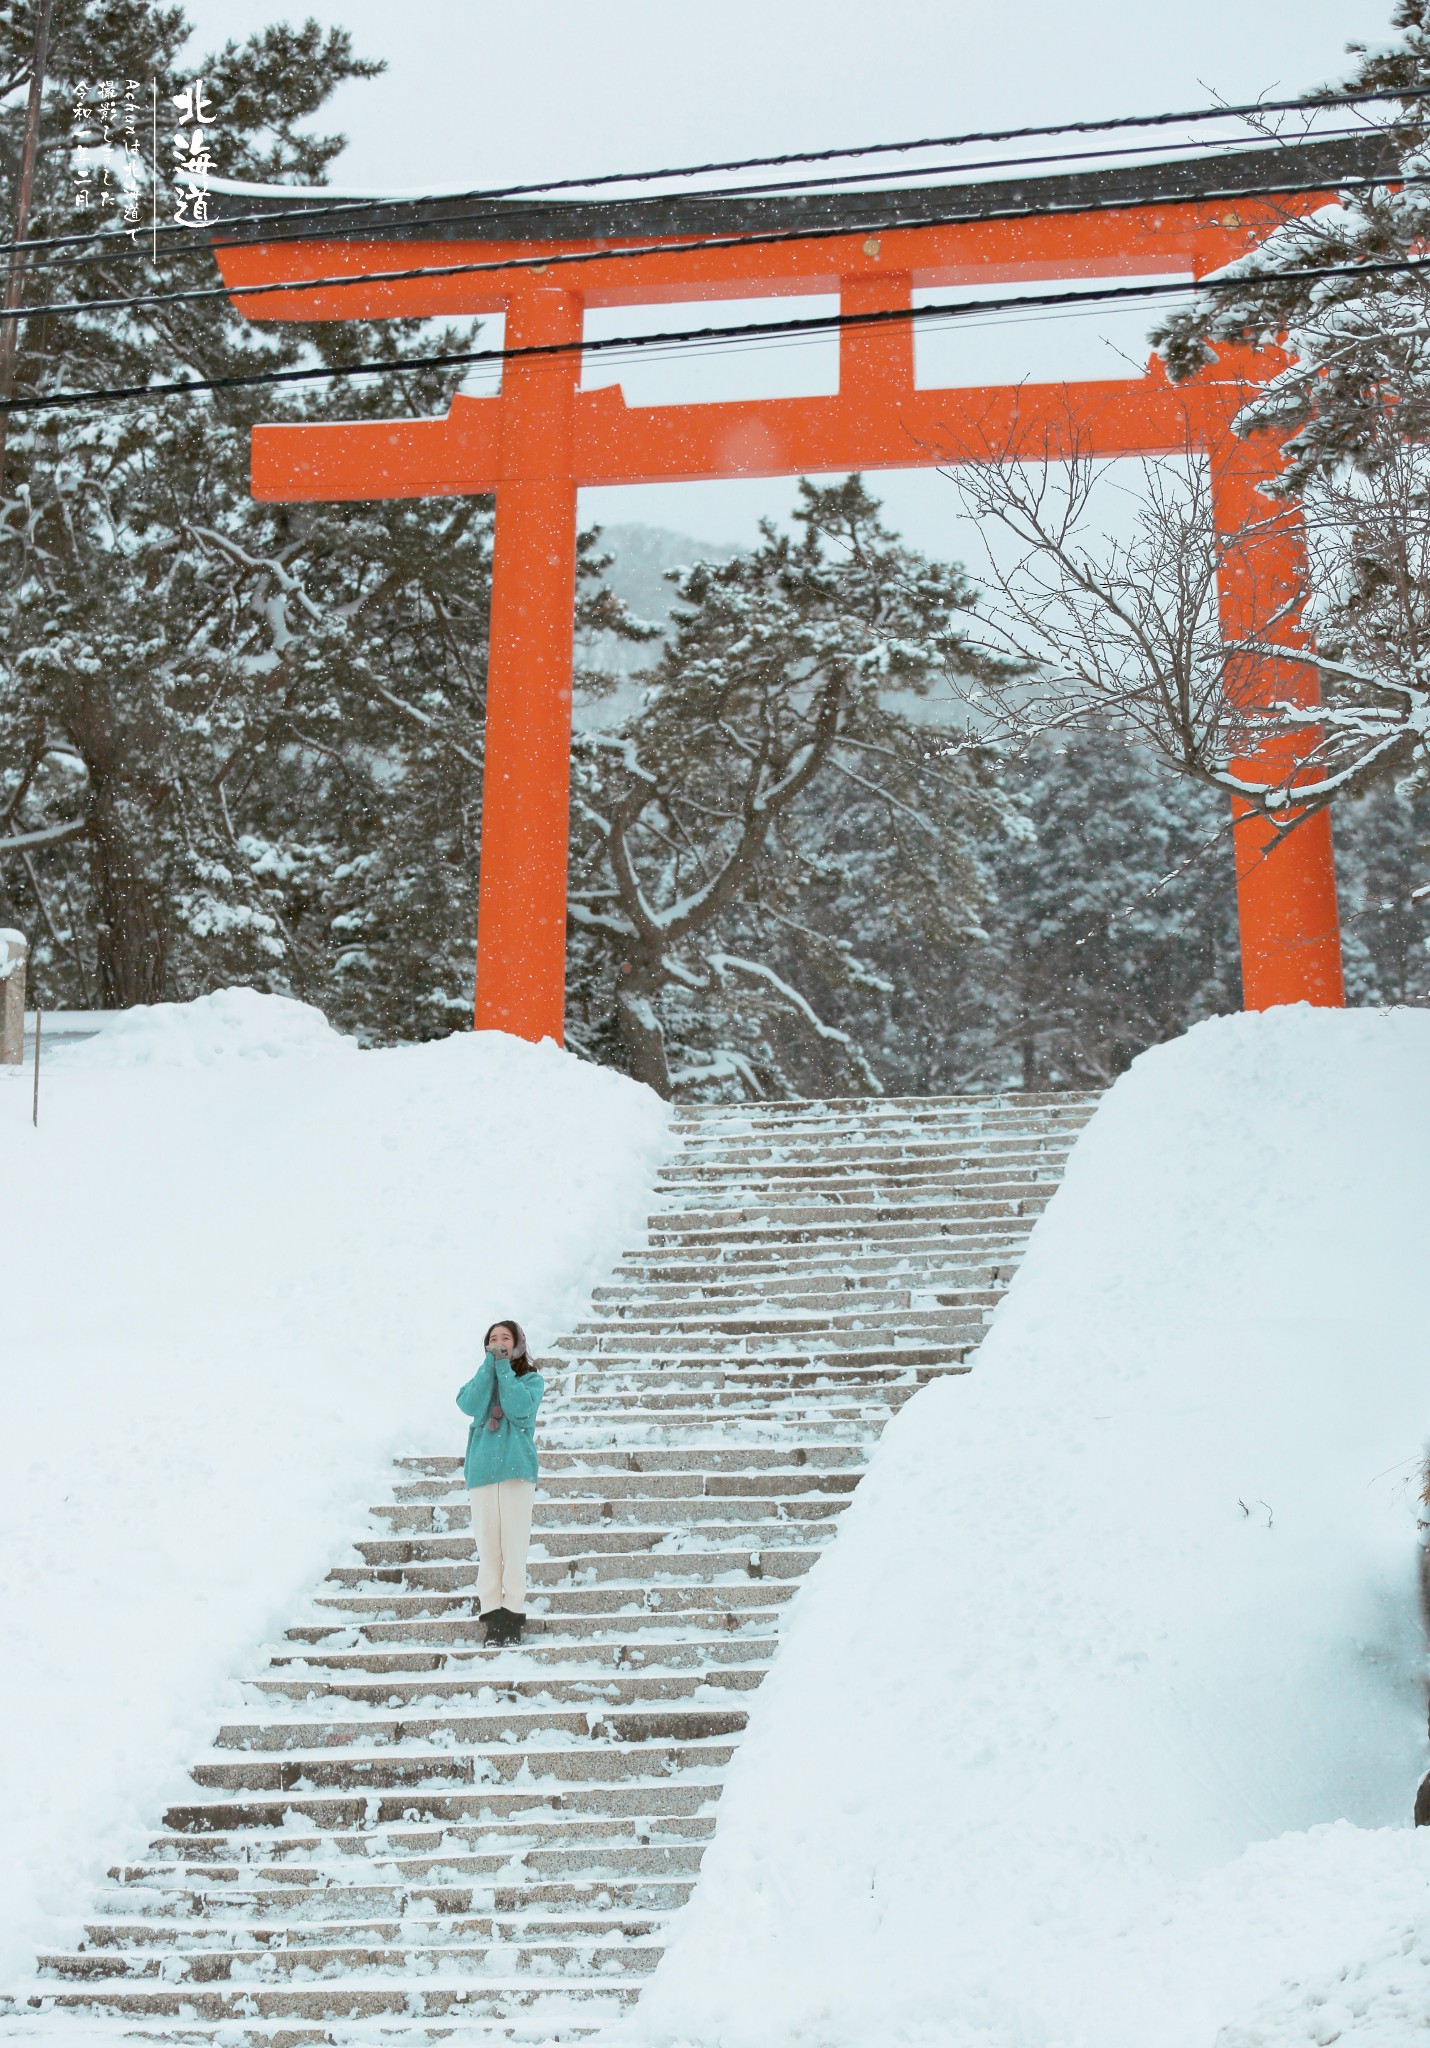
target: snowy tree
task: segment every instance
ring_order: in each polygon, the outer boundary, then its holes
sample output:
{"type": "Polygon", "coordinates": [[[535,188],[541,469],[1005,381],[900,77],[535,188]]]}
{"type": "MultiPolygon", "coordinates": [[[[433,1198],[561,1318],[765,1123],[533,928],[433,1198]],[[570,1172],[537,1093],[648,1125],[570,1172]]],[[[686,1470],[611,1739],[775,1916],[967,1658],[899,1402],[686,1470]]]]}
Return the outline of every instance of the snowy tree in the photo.
{"type": "MultiPolygon", "coordinates": [[[[1241,1004],[1237,930],[1227,808],[1215,790],[1172,774],[1145,749],[1118,744],[1094,730],[1048,735],[1004,759],[999,774],[1008,797],[1036,827],[1030,837],[999,841],[987,853],[986,941],[950,947],[891,932],[871,951],[892,990],[878,1053],[880,1075],[891,1092],[927,1093],[1104,1085],[1146,1048],[1241,1004]]],[[[1430,849],[1430,796],[1384,786],[1336,812],[1336,847],[1348,1000],[1357,1003],[1424,1003],[1430,996],[1424,908],[1411,899],[1430,849]]]]}
{"type": "MultiPolygon", "coordinates": [[[[247,490],[247,431],[254,413],[429,411],[446,400],[441,380],[411,376],[291,398],[224,392],[14,418],[0,516],[0,596],[6,656],[0,667],[1,851],[14,910],[39,931],[37,978],[48,999],[132,1003],[236,978],[313,994],[354,956],[347,929],[355,878],[371,860],[373,822],[402,801],[406,754],[443,747],[467,784],[479,764],[458,733],[478,722],[470,650],[481,645],[486,536],[481,506],[372,508],[344,519],[254,505],[247,490]]],[[[374,355],[396,361],[412,345],[409,325],[252,329],[221,299],[30,319],[22,330],[18,393],[374,355]]],[[[254,180],[320,182],[343,138],[308,134],[303,125],[341,83],[379,69],[354,56],[346,30],[270,28],[203,61],[200,68],[221,135],[221,169],[254,180]]],[[[42,235],[100,226],[75,203],[75,149],[91,154],[99,137],[74,119],[78,88],[158,71],[161,92],[176,90],[186,25],[178,9],[106,4],[61,9],[52,46],[33,231],[42,235]]],[[[31,271],[28,296],[82,301],[131,295],[150,275],[126,237],[113,238],[54,270],[31,271]]],[[[28,52],[29,20],[12,11],[0,59],[14,99],[28,52]]],[[[207,254],[177,280],[212,282],[207,254]]],[[[12,159],[17,139],[12,103],[3,134],[12,159]]],[[[445,836],[459,838],[464,789],[445,836]]]]}
{"type": "Polygon", "coordinates": [[[1285,710],[1284,727],[1320,735],[1298,778],[1298,801],[1310,806],[1430,768],[1430,676],[1425,663],[1430,556],[1430,275],[1425,254],[1430,228],[1430,131],[1424,94],[1430,86],[1430,0],[1399,0],[1394,16],[1399,42],[1377,53],[1352,44],[1357,61],[1342,89],[1385,93],[1384,135],[1404,179],[1342,193],[1336,203],[1285,223],[1257,248],[1219,273],[1217,286],[1162,323],[1153,337],[1175,378],[1209,365],[1226,345],[1278,347],[1285,366],[1250,400],[1234,423],[1239,435],[1274,435],[1286,464],[1277,488],[1304,511],[1314,559],[1313,651],[1326,699],[1318,714],[1285,710]]]}
{"type": "Polygon", "coordinates": [[[1135,529],[1127,541],[1108,537],[1101,502],[1129,465],[1096,461],[1074,445],[1067,460],[1020,438],[994,448],[950,475],[966,505],[976,515],[987,546],[987,574],[1000,599],[980,628],[984,647],[1009,658],[1009,664],[961,684],[975,724],[1026,745],[1045,734],[1083,729],[1148,749],[1174,770],[1223,789],[1238,782],[1229,765],[1255,741],[1228,681],[1228,660],[1217,613],[1217,578],[1225,546],[1213,527],[1208,472],[1197,460],[1137,464],[1135,529]],[[995,532],[1011,543],[1011,552],[994,544],[995,532]]]}
{"type": "Polygon", "coordinates": [[[1340,807],[1336,815],[1337,867],[1348,1001],[1361,1005],[1430,1003],[1430,954],[1425,906],[1425,877],[1430,868],[1430,790],[1403,782],[1398,786],[1384,783],[1353,804],[1340,807]]]}
{"type": "Polygon", "coordinates": [[[1430,109],[1422,95],[1430,85],[1430,0],[1397,0],[1393,17],[1400,41],[1374,53],[1352,43],[1357,62],[1335,92],[1384,92],[1389,107],[1381,122],[1390,155],[1398,159],[1405,181],[1346,190],[1332,205],[1287,220],[1256,248],[1218,272],[1218,286],[1162,322],[1152,336],[1174,377],[1182,378],[1214,361],[1219,344],[1281,347],[1286,365],[1251,401],[1238,421],[1239,432],[1271,429],[1285,438],[1285,489],[1299,493],[1315,478],[1351,468],[1374,469],[1384,456],[1387,405],[1401,437],[1420,442],[1430,428],[1430,273],[1422,264],[1430,225],[1430,189],[1424,178],[1430,141],[1430,109]],[[1333,277],[1301,274],[1343,265],[1349,274],[1333,277]]]}
{"type": "Polygon", "coordinates": [[[927,561],[890,534],[859,477],[831,487],[801,486],[800,539],[766,528],[759,548],[720,565],[697,564],[680,583],[676,629],[631,718],[581,739],[573,820],[573,1025],[581,1041],[663,1092],[803,1092],[804,1086],[879,1088],[878,1050],[893,986],[875,964],[874,934],[916,928],[950,946],[978,940],[987,893],[982,852],[991,836],[1019,829],[988,750],[971,749],[954,762],[934,761],[928,732],[897,701],[928,695],[954,667],[993,671],[963,630],[975,595],[959,568],[927,561]]]}
{"type": "MultiPolygon", "coordinates": [[[[125,1005],[239,980],[316,1000],[342,1025],[385,1038],[446,1030],[470,1013],[492,532],[487,499],[296,507],[256,505],[248,489],[248,430],[254,417],[386,417],[444,412],[457,377],[396,368],[431,333],[408,321],[253,327],[221,297],[26,321],[18,369],[19,392],[319,362],[391,361],[392,375],[323,385],[211,393],[14,417],[0,509],[0,909],[36,934],[36,983],[44,1001],[125,1005]]],[[[381,68],[354,56],[347,31],[273,27],[199,62],[224,173],[258,181],[320,183],[343,140],[306,126],[340,84],[381,68]]],[[[106,3],[61,10],[51,61],[34,232],[116,225],[76,214],[73,150],[96,139],[71,119],[78,85],[159,71],[161,94],[175,88],[186,25],[178,10],[106,3]]],[[[145,288],[150,269],[123,237],[59,271],[31,273],[28,298],[113,299],[145,288]]],[[[25,79],[28,19],[12,16],[0,52],[12,104],[25,79]]],[[[203,244],[166,260],[159,288],[215,282],[203,244]]],[[[581,620],[620,629],[623,613],[597,592],[586,538],[581,620]]],[[[470,342],[471,325],[443,333],[438,347],[470,342]]],[[[14,104],[2,140],[16,149],[14,104]]]]}
{"type": "Polygon", "coordinates": [[[997,864],[990,944],[962,963],[961,985],[950,1003],[957,1063],[945,1086],[1010,1086],[1027,1089],[1106,1085],[1149,1045],[1174,1037],[1200,1018],[1236,1007],[1239,1001],[1236,934],[1225,808],[1213,793],[1168,773],[1145,749],[1118,747],[1096,732],[1048,735],[1006,766],[1007,783],[1036,823],[1036,836],[1006,849],[997,864]]]}

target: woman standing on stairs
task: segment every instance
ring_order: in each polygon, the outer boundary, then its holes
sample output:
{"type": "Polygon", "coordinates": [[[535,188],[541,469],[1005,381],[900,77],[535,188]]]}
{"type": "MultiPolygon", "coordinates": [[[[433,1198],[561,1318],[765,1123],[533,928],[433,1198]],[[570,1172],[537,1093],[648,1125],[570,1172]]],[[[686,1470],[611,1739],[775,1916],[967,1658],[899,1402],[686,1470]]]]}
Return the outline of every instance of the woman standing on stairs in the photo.
{"type": "Polygon", "coordinates": [[[544,1392],[543,1378],[531,1363],[522,1326],[510,1319],[493,1324],[485,1335],[483,1364],[456,1396],[458,1407],[471,1418],[464,1468],[478,1553],[478,1604],[488,1646],[520,1643],[525,1619],[526,1566],[538,1466],[533,1423],[544,1392]]]}

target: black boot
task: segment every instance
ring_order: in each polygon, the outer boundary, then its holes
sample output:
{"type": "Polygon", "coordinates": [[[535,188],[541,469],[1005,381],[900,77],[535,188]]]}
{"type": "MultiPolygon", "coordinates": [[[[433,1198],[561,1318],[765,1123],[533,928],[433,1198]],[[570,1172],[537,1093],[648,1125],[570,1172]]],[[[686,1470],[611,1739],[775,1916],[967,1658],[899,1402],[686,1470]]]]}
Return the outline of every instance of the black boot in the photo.
{"type": "Polygon", "coordinates": [[[506,1640],[505,1629],[507,1614],[505,1609],[496,1608],[479,1615],[484,1631],[484,1647],[500,1646],[506,1640]]]}
{"type": "Polygon", "coordinates": [[[503,1609],[499,1611],[503,1622],[503,1633],[501,1639],[505,1645],[518,1645],[522,1641],[524,1625],[526,1617],[524,1613],[517,1613],[503,1609]]]}

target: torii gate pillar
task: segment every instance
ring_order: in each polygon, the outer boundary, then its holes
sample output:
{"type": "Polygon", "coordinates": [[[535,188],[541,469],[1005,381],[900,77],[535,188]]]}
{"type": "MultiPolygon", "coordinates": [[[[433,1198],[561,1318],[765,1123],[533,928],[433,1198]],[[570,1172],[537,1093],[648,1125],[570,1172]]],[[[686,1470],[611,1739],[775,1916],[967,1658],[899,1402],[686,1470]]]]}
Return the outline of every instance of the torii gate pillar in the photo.
{"type": "MultiPolygon", "coordinates": [[[[572,439],[580,357],[574,353],[505,365],[501,483],[497,485],[480,860],[475,1025],[532,1040],[563,1039],[577,501],[572,439]]],[[[583,312],[579,298],[557,288],[514,293],[507,315],[507,345],[516,348],[580,342],[583,312]]]]}
{"type": "MultiPolygon", "coordinates": [[[[1322,809],[1282,834],[1243,803],[1233,802],[1233,835],[1244,1008],[1258,1010],[1300,1001],[1337,1008],[1345,1002],[1330,811],[1322,809]]],[[[1246,640],[1303,648],[1308,642],[1301,624],[1308,566],[1300,509],[1263,495],[1261,487],[1276,471],[1280,459],[1275,445],[1226,435],[1210,449],[1214,522],[1220,534],[1241,536],[1222,562],[1217,589],[1223,638],[1230,645],[1246,640]]],[[[1232,667],[1228,689],[1253,703],[1293,703],[1310,710],[1318,700],[1315,672],[1303,662],[1265,657],[1249,660],[1244,685],[1232,667]]],[[[1254,758],[1234,763],[1238,771],[1263,782],[1288,775],[1310,741],[1282,733],[1267,740],[1254,758]]]]}

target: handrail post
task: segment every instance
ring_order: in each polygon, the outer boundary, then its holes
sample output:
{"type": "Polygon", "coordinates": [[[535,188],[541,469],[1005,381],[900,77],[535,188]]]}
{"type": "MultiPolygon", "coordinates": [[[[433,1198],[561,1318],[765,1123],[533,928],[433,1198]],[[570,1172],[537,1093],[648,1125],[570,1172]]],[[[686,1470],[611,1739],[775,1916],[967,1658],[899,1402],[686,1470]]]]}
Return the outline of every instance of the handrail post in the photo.
{"type": "Polygon", "coordinates": [[[0,932],[0,1064],[20,1066],[23,1062],[28,943],[23,933],[4,927],[0,932]]]}

